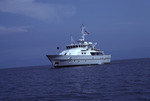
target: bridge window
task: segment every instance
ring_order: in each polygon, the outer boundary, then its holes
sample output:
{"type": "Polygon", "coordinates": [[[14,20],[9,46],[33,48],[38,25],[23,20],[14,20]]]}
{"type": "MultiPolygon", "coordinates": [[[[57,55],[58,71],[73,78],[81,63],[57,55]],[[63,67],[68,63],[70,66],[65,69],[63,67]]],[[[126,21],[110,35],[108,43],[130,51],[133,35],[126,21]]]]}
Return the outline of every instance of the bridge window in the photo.
{"type": "Polygon", "coordinates": [[[67,49],[70,49],[72,47],[70,46],[66,46],[67,49]]]}
{"type": "Polygon", "coordinates": [[[74,45],[72,46],[66,46],[67,49],[75,48],[82,47],[87,47],[84,45],[74,45]]]}
{"type": "Polygon", "coordinates": [[[91,55],[104,55],[100,52],[91,52],[91,55]]]}
{"type": "Polygon", "coordinates": [[[54,63],[58,65],[59,63],[60,62],[56,62],[54,63]]]}
{"type": "Polygon", "coordinates": [[[91,52],[91,55],[95,55],[95,52],[91,52]]]}

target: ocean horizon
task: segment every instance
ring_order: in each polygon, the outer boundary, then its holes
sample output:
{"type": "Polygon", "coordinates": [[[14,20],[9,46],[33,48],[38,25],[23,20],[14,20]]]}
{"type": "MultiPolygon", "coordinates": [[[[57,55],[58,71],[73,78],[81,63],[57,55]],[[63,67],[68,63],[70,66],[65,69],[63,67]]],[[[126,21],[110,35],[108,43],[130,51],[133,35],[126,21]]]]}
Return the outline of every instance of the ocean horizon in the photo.
{"type": "Polygon", "coordinates": [[[149,101],[150,99],[150,58],[143,58],[138,59],[115,60],[113,60],[110,64],[86,66],[71,67],[63,68],[55,68],[51,65],[39,66],[30,66],[24,67],[10,68],[0,69],[0,101],[36,101],[40,100],[45,101],[149,101]]]}
{"type": "MultiPolygon", "coordinates": [[[[34,65],[20,66],[14,66],[10,67],[12,66],[8,67],[0,67],[0,69],[5,69],[18,68],[28,68],[35,67],[46,66],[50,66],[50,68],[54,68],[54,67],[51,63],[50,61],[49,64],[43,65],[34,65]]],[[[122,61],[128,61],[132,60],[130,61],[134,60],[133,61],[137,60],[150,59],[149,57],[146,57],[142,58],[136,58],[122,59],[115,59],[111,60],[111,63],[110,64],[122,61]]],[[[62,67],[63,68],[70,68],[68,67],[62,67]]],[[[78,67],[80,66],[76,66],[74,67],[78,67]]],[[[71,68],[72,68],[72,67],[71,66],[71,68]]],[[[60,67],[60,68],[61,68],[61,67],[60,67]]]]}

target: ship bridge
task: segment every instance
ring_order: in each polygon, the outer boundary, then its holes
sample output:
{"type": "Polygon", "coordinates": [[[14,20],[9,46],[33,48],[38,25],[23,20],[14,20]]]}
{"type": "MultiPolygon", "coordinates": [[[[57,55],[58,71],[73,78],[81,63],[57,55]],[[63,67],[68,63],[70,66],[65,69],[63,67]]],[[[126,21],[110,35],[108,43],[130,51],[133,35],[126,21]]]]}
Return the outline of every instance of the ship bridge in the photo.
{"type": "Polygon", "coordinates": [[[71,44],[66,46],[66,50],[64,50],[58,55],[104,55],[104,52],[99,49],[97,49],[94,47],[98,44],[96,43],[93,44],[92,42],[88,42],[84,40],[86,39],[83,37],[87,34],[84,33],[84,25],[82,25],[81,28],[81,39],[78,40],[80,41],[75,42],[71,36],[71,44]]]}

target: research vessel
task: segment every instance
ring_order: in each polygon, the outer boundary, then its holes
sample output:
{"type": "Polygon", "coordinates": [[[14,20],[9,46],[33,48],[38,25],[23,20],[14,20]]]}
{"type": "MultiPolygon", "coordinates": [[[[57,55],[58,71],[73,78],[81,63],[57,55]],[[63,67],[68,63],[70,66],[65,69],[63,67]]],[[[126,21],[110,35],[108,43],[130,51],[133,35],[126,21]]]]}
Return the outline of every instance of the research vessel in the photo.
{"type": "MultiPolygon", "coordinates": [[[[95,48],[95,47],[97,43],[95,43],[89,42],[85,40],[85,36],[89,34],[89,32],[85,30],[85,28],[83,24],[81,26],[81,38],[76,42],[74,41],[72,37],[71,38],[71,44],[67,45],[66,44],[66,49],[62,51],[62,52],[57,55],[46,55],[51,62],[54,67],[65,67],[78,66],[93,65],[97,65],[106,64],[111,62],[111,55],[106,55],[102,50],[95,48]]],[[[59,47],[56,48],[59,49],[59,47]]]]}

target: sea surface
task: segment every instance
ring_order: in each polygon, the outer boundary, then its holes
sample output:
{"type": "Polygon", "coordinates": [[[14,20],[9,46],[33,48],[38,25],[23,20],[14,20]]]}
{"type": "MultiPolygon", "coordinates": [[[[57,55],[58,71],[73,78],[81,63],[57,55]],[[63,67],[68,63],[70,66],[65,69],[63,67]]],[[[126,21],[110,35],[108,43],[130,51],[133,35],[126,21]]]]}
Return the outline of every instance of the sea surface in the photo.
{"type": "Polygon", "coordinates": [[[112,61],[111,64],[91,66],[74,67],[62,68],[53,68],[51,65],[47,66],[23,67],[19,68],[0,69],[0,101],[150,101],[150,58],[146,59],[136,59],[126,60],[112,61]]]}

